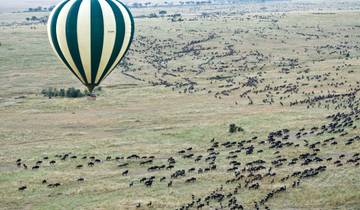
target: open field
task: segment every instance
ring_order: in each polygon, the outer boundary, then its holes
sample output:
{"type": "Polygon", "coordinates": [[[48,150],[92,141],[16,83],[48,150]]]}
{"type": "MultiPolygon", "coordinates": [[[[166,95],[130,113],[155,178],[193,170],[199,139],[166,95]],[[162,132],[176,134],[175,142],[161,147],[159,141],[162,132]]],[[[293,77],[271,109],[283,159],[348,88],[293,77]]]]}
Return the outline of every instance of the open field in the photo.
{"type": "MultiPolygon", "coordinates": [[[[44,13],[0,14],[0,177],[0,209],[186,209],[221,209],[360,209],[360,109],[360,11],[340,4],[319,12],[319,8],[309,11],[286,7],[282,12],[278,2],[265,4],[248,4],[166,8],[168,14],[182,13],[182,17],[136,18],[136,33],[134,42],[123,63],[103,83],[97,100],[58,98],[49,99],[41,94],[41,90],[49,87],[60,88],[70,87],[83,88],[73,75],[56,59],[48,43],[45,24],[28,24],[24,18],[34,15],[43,17],[44,13]],[[233,133],[229,133],[229,126],[232,122],[243,130],[233,133]],[[26,185],[25,191],[18,189],[26,185]]],[[[133,9],[134,16],[158,12],[163,8],[133,9]]]]}

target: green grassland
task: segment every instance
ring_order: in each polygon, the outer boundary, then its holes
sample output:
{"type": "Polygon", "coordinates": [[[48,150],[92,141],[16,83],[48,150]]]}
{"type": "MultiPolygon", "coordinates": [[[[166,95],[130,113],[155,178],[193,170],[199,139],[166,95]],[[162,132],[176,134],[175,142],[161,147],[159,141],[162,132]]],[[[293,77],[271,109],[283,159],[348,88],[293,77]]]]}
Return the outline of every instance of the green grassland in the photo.
{"type": "MultiPolygon", "coordinates": [[[[236,184],[224,184],[233,174],[225,172],[229,167],[227,155],[231,149],[221,147],[216,161],[217,169],[204,174],[189,173],[183,178],[173,179],[173,187],[167,187],[171,174],[178,169],[204,168],[208,165],[204,160],[195,164],[194,159],[184,159],[176,152],[192,146],[192,153],[206,157],[213,138],[219,142],[248,140],[258,137],[245,145],[254,144],[262,153],[247,155],[242,151],[236,159],[244,165],[249,162],[260,159],[265,160],[267,169],[275,158],[274,150],[258,142],[267,139],[270,132],[286,128],[291,131],[289,142],[299,143],[301,147],[286,147],[278,150],[281,155],[289,160],[312,150],[305,146],[304,140],[295,138],[296,131],[303,128],[307,130],[330,122],[327,116],[339,112],[347,113],[355,109],[348,106],[350,100],[346,96],[334,101],[326,100],[312,104],[290,104],[294,102],[328,93],[341,94],[352,92],[359,88],[360,68],[360,11],[303,12],[299,11],[271,13],[258,11],[244,14],[241,7],[205,6],[196,9],[177,7],[168,9],[168,14],[181,13],[183,21],[171,21],[172,17],[150,18],[136,18],[136,35],[134,43],[125,60],[102,84],[102,90],[96,100],[57,98],[49,99],[42,96],[41,90],[48,87],[61,88],[75,87],[83,89],[80,83],[57,59],[52,52],[48,43],[45,24],[28,25],[22,24],[27,14],[0,14],[0,89],[0,209],[134,209],[139,202],[142,209],[175,209],[191,201],[192,195],[203,197],[223,185],[223,192],[230,192],[236,184]],[[177,161],[175,169],[150,172],[146,170],[150,165],[139,165],[140,160],[115,160],[115,156],[126,157],[133,154],[144,156],[155,156],[153,165],[167,164],[168,157],[174,157],[177,161]],[[152,187],[146,187],[137,180],[153,175],[157,178],[152,187]],[[82,160],[83,156],[100,158],[102,162],[92,167],[86,166],[90,159],[82,160]],[[231,134],[227,131],[230,123],[241,126],[245,131],[231,134]],[[54,155],[73,154],[78,158],[62,161],[54,155]],[[58,188],[49,188],[41,183],[44,178],[50,183],[61,182],[58,188]],[[28,170],[16,167],[16,161],[19,157],[28,166],[28,170]],[[37,161],[46,157],[39,170],[31,170],[37,161]],[[186,178],[197,177],[197,182],[185,183],[186,178]],[[246,85],[250,78],[255,78],[256,85],[246,85]],[[118,168],[118,163],[129,163],[128,168],[118,168]],[[125,169],[129,169],[129,176],[120,175],[125,169]],[[25,184],[28,188],[23,192],[17,189],[25,184]],[[49,165],[49,160],[57,160],[54,166],[49,165]],[[165,182],[157,181],[162,176],[167,177],[165,182]],[[85,165],[81,170],[75,167],[80,164],[85,165]],[[75,181],[80,177],[84,177],[84,182],[75,181]],[[208,16],[202,16],[201,12],[209,12],[208,16]],[[113,157],[109,161],[105,160],[107,156],[113,157]],[[243,98],[239,96],[249,91],[243,98]],[[134,186],[128,187],[133,180],[134,186]],[[215,79],[225,77],[231,79],[215,79]]],[[[360,150],[359,139],[349,146],[345,144],[346,140],[360,134],[360,122],[355,120],[352,128],[346,128],[347,134],[333,133],[306,136],[306,140],[311,143],[333,137],[337,139],[338,145],[323,145],[318,155],[324,159],[332,157],[334,161],[289,166],[273,167],[277,174],[272,183],[272,177],[265,177],[257,191],[242,187],[236,197],[245,209],[254,209],[254,202],[259,200],[270,191],[286,184],[287,191],[276,195],[265,204],[271,209],[360,209],[360,167],[345,162],[360,150]],[[302,181],[299,187],[291,188],[293,177],[283,183],[280,179],[294,172],[326,164],[326,171],[302,181]],[[341,167],[333,164],[340,154],[346,154],[341,167]]],[[[156,8],[134,10],[135,15],[159,12],[156,8]]],[[[355,92],[353,103],[358,104],[360,93],[355,92]]],[[[220,205],[213,203],[203,209],[214,209],[220,205]]]]}

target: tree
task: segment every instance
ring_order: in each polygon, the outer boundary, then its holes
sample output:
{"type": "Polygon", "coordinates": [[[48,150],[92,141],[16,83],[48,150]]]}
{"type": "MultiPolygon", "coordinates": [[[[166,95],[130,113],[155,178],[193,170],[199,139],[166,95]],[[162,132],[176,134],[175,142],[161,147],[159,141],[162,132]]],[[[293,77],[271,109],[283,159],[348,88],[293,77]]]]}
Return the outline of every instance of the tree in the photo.
{"type": "Polygon", "coordinates": [[[51,5],[48,9],[48,11],[52,11],[55,7],[54,4],[52,7],[51,5]]]}
{"type": "Polygon", "coordinates": [[[132,5],[134,8],[138,8],[142,7],[142,3],[135,3],[137,2],[133,3],[132,5]]]}
{"type": "Polygon", "coordinates": [[[232,133],[241,132],[245,130],[241,127],[239,127],[235,124],[233,123],[229,125],[229,132],[232,133]]]}
{"type": "Polygon", "coordinates": [[[149,18],[157,18],[157,14],[155,13],[151,13],[149,16],[149,18]]]}
{"type": "Polygon", "coordinates": [[[159,15],[166,15],[167,13],[168,12],[164,10],[160,10],[162,11],[159,11],[159,15]]]}
{"type": "Polygon", "coordinates": [[[65,89],[60,89],[59,96],[61,97],[65,97],[65,89]]]}
{"type": "Polygon", "coordinates": [[[231,133],[235,133],[237,129],[236,130],[236,125],[234,124],[230,124],[229,129],[230,134],[231,133]]]}
{"type": "Polygon", "coordinates": [[[68,90],[62,89],[58,90],[58,89],[50,87],[51,88],[44,89],[40,92],[45,96],[46,96],[50,98],[55,97],[59,97],[76,98],[83,97],[87,94],[83,93],[80,89],[73,88],[73,87],[66,89],[68,90]]]}

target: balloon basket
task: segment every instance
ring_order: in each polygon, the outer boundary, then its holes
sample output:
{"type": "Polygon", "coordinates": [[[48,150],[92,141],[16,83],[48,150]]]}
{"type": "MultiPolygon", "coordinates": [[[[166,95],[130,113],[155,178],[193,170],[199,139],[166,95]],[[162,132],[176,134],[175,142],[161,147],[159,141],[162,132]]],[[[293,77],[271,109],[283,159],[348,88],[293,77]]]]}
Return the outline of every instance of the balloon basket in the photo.
{"type": "Polygon", "coordinates": [[[90,93],[92,94],[88,94],[87,99],[93,101],[97,100],[96,99],[96,94],[90,93]]]}

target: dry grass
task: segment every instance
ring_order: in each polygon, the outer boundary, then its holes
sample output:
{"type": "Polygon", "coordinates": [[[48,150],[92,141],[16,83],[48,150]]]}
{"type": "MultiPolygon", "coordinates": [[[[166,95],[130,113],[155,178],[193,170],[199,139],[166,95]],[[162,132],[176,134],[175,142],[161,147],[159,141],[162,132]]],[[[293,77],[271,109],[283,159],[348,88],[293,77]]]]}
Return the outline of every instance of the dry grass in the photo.
{"type": "MultiPolygon", "coordinates": [[[[208,77],[219,75],[230,75],[237,82],[243,83],[248,76],[256,76],[260,70],[265,81],[256,88],[261,89],[268,85],[296,82],[298,70],[285,74],[280,72],[276,62],[282,57],[289,58],[298,57],[301,63],[300,71],[307,68],[311,69],[307,76],[319,75],[330,71],[329,80],[347,81],[346,85],[356,86],[360,73],[359,49],[351,49],[351,58],[345,60],[343,55],[317,54],[314,48],[321,45],[342,43],[346,33],[351,36],[346,39],[349,46],[358,46],[358,20],[360,16],[359,11],[347,12],[336,11],[336,14],[319,15],[308,12],[292,12],[285,15],[264,13],[265,17],[278,20],[277,24],[259,19],[254,12],[241,16],[208,18],[191,21],[179,22],[173,23],[165,18],[153,19],[137,19],[137,38],[127,61],[133,65],[126,72],[146,81],[139,81],[123,75],[118,68],[104,83],[102,93],[95,102],[84,99],[46,99],[39,94],[42,89],[48,87],[71,87],[82,88],[79,83],[56,59],[50,50],[46,35],[45,26],[37,25],[34,30],[27,26],[0,26],[0,120],[0,209],[134,209],[138,201],[144,205],[152,200],[152,209],[172,209],[191,201],[191,195],[205,196],[232,176],[225,172],[228,167],[225,148],[216,162],[219,170],[195,176],[199,179],[193,184],[184,184],[184,179],[174,180],[174,187],[168,188],[165,183],[156,182],[150,189],[138,183],[129,189],[129,182],[154,174],[158,177],[171,175],[169,171],[147,172],[145,167],[140,167],[137,161],[130,161],[129,176],[121,176],[122,169],[117,168],[115,161],[106,161],[91,168],[75,169],[76,165],[88,163],[80,159],[64,161],[57,160],[56,166],[49,166],[47,162],[37,171],[16,168],[15,161],[21,157],[29,167],[46,155],[53,159],[56,154],[73,153],[80,157],[93,155],[103,160],[108,156],[127,156],[132,154],[155,155],[155,164],[165,164],[168,157],[175,156],[178,162],[175,168],[206,167],[205,161],[195,165],[193,160],[181,159],[176,151],[193,146],[193,153],[206,155],[212,137],[221,142],[229,140],[247,140],[255,136],[265,140],[269,132],[285,128],[295,131],[302,128],[308,129],[330,122],[324,117],[338,111],[349,111],[344,108],[339,109],[319,107],[308,109],[303,105],[288,107],[290,101],[307,97],[304,92],[316,91],[313,96],[323,91],[332,90],[342,93],[349,91],[349,86],[333,87],[326,81],[308,81],[309,85],[284,100],[279,99],[287,94],[274,95],[275,104],[262,103],[267,93],[250,94],[255,103],[248,106],[248,99],[238,97],[247,87],[242,88],[226,97],[215,98],[214,94],[224,89],[218,87],[226,81],[209,82],[208,77]],[[200,45],[214,48],[201,51],[199,55],[186,54],[180,58],[169,60],[166,68],[155,69],[148,56],[159,55],[167,59],[190,41],[205,38],[209,32],[215,32],[218,37],[200,45]],[[244,65],[243,61],[232,61],[252,50],[258,50],[266,55],[272,55],[270,61],[260,61],[267,65],[262,71],[257,63],[252,71],[235,71],[244,65]],[[171,82],[181,82],[186,76],[199,84],[195,88],[197,92],[183,94],[183,87],[174,89],[161,86],[152,86],[149,82],[157,81],[160,77],[171,82]],[[192,72],[214,52],[226,53],[224,46],[232,44],[239,54],[216,59],[205,67],[206,71],[200,74],[192,72]],[[321,34],[336,34],[307,41],[296,33],[313,33],[319,24],[322,29],[321,34]],[[241,133],[230,135],[227,130],[230,123],[240,125],[245,131],[241,133]],[[177,77],[157,76],[183,65],[185,72],[176,72],[177,77]],[[52,190],[40,183],[43,179],[63,184],[52,190]],[[156,38],[160,40],[173,39],[173,46],[157,41],[159,48],[149,45],[156,38]],[[235,41],[232,34],[235,28],[250,31],[246,34],[240,33],[235,41]],[[338,73],[332,67],[345,64],[353,65],[338,73]],[[222,63],[234,66],[220,72],[215,70],[222,63]],[[23,184],[29,188],[23,192],[17,191],[23,184]],[[79,177],[85,177],[85,182],[79,183],[75,180],[79,177]],[[271,28],[277,25],[288,32],[271,28]],[[286,106],[280,106],[279,101],[283,101],[286,106]],[[304,48],[309,48],[309,52],[304,52],[304,48]],[[313,87],[322,83],[323,87],[313,87]],[[312,61],[326,59],[320,62],[312,61]]],[[[359,167],[348,165],[338,168],[329,163],[328,169],[314,178],[304,180],[299,188],[289,189],[287,193],[279,194],[267,204],[271,209],[359,209],[360,203],[359,167]]],[[[264,180],[259,190],[240,189],[238,199],[246,208],[253,208],[253,201],[263,197],[268,191],[282,185],[280,178],[305,167],[299,165],[280,168],[274,185],[269,177],[264,180]]],[[[335,157],[346,152],[347,157],[359,151],[359,141],[350,146],[343,146],[344,139],[359,134],[359,128],[348,131],[346,138],[334,134],[341,144],[334,146],[323,146],[321,152],[322,157],[335,157]]],[[[248,156],[241,153],[237,159],[242,163],[264,158],[270,164],[274,152],[264,145],[256,149],[265,149],[263,153],[248,156]]],[[[291,159],[309,150],[305,147],[295,148],[291,147],[281,151],[281,155],[291,159]]],[[[23,18],[20,14],[0,14],[4,20],[23,18]]],[[[307,139],[311,142],[327,139],[324,135],[320,137],[312,136],[307,139]]],[[[190,8],[176,9],[169,10],[193,13],[190,8]]],[[[232,186],[227,184],[224,191],[230,191],[232,186]]],[[[220,7],[227,13],[232,8],[220,7]]],[[[298,141],[292,136],[291,141],[298,141]]]]}

